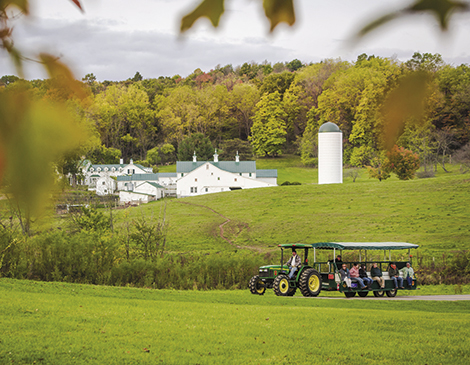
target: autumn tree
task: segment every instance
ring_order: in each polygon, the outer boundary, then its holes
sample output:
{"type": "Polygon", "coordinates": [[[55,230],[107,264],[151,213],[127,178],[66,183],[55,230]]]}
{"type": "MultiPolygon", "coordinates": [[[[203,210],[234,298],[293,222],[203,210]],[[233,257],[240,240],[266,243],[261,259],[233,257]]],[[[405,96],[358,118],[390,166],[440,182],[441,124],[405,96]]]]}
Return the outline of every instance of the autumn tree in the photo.
{"type": "Polygon", "coordinates": [[[282,153],[282,147],[286,140],[286,126],[284,120],[287,116],[280,104],[281,98],[279,92],[276,91],[272,93],[265,94],[257,105],[257,110],[255,114],[254,121],[252,128],[252,134],[249,139],[253,147],[254,153],[259,156],[276,156],[282,153]]]}
{"type": "Polygon", "coordinates": [[[401,147],[395,145],[392,150],[387,152],[388,164],[390,170],[397,175],[400,180],[406,180],[413,179],[416,171],[419,169],[419,156],[411,151],[401,147]]]}

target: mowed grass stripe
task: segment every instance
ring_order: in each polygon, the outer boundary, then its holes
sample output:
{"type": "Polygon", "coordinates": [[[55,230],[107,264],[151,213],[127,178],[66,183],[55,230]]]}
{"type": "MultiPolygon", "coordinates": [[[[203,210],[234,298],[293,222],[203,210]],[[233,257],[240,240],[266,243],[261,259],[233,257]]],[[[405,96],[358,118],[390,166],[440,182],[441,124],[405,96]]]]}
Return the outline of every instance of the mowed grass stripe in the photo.
{"type": "Polygon", "coordinates": [[[247,291],[180,292],[101,287],[52,283],[27,283],[3,279],[0,283],[0,298],[2,331],[0,346],[0,363],[10,363],[13,359],[16,364],[43,363],[149,364],[156,363],[184,364],[285,363],[378,363],[441,363],[464,364],[470,362],[470,307],[467,303],[419,302],[397,302],[279,298],[271,294],[262,297],[250,295],[247,291]]]}

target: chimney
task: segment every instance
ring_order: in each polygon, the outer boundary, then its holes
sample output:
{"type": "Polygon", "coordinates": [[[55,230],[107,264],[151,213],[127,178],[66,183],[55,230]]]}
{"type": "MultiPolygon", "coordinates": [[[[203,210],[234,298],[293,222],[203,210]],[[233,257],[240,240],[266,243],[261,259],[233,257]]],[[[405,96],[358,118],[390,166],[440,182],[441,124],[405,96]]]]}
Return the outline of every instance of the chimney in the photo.
{"type": "Polygon", "coordinates": [[[193,158],[193,162],[197,162],[197,157],[195,152],[194,150],[193,158]]]}
{"type": "Polygon", "coordinates": [[[131,158],[130,160],[130,164],[133,164],[133,159],[131,158]]]}
{"type": "Polygon", "coordinates": [[[121,159],[120,158],[120,163],[121,165],[125,163],[123,161],[125,160],[121,159]]]}
{"type": "Polygon", "coordinates": [[[215,154],[213,155],[214,157],[214,162],[218,162],[218,158],[217,149],[215,149],[215,154]]]}
{"type": "Polygon", "coordinates": [[[235,157],[235,162],[240,162],[239,159],[239,157],[238,150],[235,157]]]}

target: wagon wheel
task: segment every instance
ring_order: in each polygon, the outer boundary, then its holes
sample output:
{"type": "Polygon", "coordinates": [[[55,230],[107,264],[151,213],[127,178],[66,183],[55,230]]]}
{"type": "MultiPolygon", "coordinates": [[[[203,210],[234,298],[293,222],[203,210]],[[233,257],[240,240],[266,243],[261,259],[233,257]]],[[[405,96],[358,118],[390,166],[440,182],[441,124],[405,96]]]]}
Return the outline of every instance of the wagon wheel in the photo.
{"type": "Polygon", "coordinates": [[[263,295],[265,292],[266,288],[264,283],[257,274],[250,279],[249,286],[250,292],[253,294],[263,295]]]}
{"type": "Polygon", "coordinates": [[[361,297],[365,297],[367,296],[369,292],[367,291],[362,291],[357,293],[359,294],[358,295],[361,297]]]}
{"type": "Polygon", "coordinates": [[[299,282],[300,289],[303,296],[308,297],[315,297],[321,292],[322,282],[320,274],[313,268],[309,268],[304,271],[301,275],[299,282]]]}
{"type": "Polygon", "coordinates": [[[347,298],[351,298],[355,296],[356,294],[356,292],[344,292],[344,293],[347,298]]]}
{"type": "Polygon", "coordinates": [[[386,291],[387,298],[388,297],[395,297],[397,294],[397,289],[393,289],[395,290],[386,291]]]}
{"type": "Polygon", "coordinates": [[[373,293],[375,297],[383,297],[384,295],[384,291],[382,290],[380,291],[374,291],[373,293]]]}
{"type": "Polygon", "coordinates": [[[283,274],[279,274],[274,280],[273,285],[273,289],[276,295],[279,296],[288,296],[289,294],[289,283],[288,276],[283,274]]]}

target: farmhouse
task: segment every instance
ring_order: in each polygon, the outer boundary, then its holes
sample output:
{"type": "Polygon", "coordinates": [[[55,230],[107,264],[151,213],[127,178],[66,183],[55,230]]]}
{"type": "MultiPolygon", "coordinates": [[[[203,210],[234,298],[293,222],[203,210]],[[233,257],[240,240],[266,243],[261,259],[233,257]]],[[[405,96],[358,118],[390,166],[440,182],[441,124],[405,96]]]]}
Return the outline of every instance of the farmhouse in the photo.
{"type": "Polygon", "coordinates": [[[214,161],[197,161],[196,155],[193,156],[193,161],[177,161],[177,197],[191,196],[242,189],[256,188],[277,186],[277,170],[256,170],[256,161],[239,161],[238,152],[234,161],[218,161],[217,150],[214,155],[214,161]]]}
{"type": "Polygon", "coordinates": [[[95,191],[99,195],[104,195],[113,194],[117,187],[116,180],[118,176],[137,174],[146,174],[152,172],[152,168],[146,168],[138,164],[134,164],[132,158],[129,164],[124,164],[122,158],[119,164],[95,164],[87,163],[82,170],[84,178],[84,184],[88,186],[90,191],[95,191]]]}

